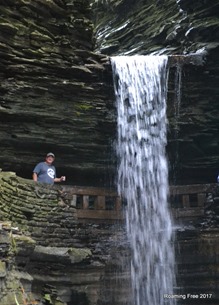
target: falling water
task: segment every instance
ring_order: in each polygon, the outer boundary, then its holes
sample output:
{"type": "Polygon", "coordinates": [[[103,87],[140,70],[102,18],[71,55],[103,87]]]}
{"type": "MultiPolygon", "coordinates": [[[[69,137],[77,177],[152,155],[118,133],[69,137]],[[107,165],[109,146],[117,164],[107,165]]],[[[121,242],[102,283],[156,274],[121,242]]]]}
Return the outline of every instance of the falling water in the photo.
{"type": "Polygon", "coordinates": [[[175,72],[174,87],[175,87],[174,92],[174,121],[175,119],[174,126],[175,124],[174,131],[174,138],[175,142],[174,153],[174,159],[172,164],[173,180],[173,184],[177,184],[178,176],[179,155],[179,140],[178,142],[180,128],[179,127],[180,112],[181,104],[181,97],[182,77],[182,63],[177,63],[175,72]]]}
{"type": "Polygon", "coordinates": [[[171,244],[172,234],[171,218],[167,203],[168,189],[168,175],[167,162],[165,154],[166,138],[166,98],[167,76],[167,56],[120,56],[111,58],[114,77],[114,83],[118,112],[118,138],[117,149],[119,162],[118,169],[118,191],[127,202],[126,218],[127,224],[127,231],[130,241],[132,252],[131,272],[134,298],[135,305],[161,305],[166,304],[171,305],[175,304],[173,295],[174,275],[174,252],[171,244]]]}

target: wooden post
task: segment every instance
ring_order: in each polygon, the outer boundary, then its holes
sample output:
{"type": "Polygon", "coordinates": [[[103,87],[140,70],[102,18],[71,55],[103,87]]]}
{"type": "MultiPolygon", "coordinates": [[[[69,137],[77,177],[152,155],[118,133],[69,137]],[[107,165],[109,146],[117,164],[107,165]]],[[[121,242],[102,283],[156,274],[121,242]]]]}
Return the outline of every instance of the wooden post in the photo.
{"type": "Polygon", "coordinates": [[[104,210],[106,209],[105,200],[105,196],[97,196],[95,200],[95,210],[104,210]]]}
{"type": "Polygon", "coordinates": [[[89,207],[89,196],[83,195],[82,204],[84,210],[88,209],[89,207]]]}
{"type": "Polygon", "coordinates": [[[190,207],[190,204],[189,195],[184,195],[183,194],[182,199],[183,208],[190,207]]]}
{"type": "Polygon", "coordinates": [[[115,202],[115,209],[116,211],[120,211],[121,209],[122,204],[121,199],[121,197],[116,197],[115,202]]]}
{"type": "Polygon", "coordinates": [[[77,203],[77,195],[72,195],[72,200],[71,198],[70,204],[71,206],[76,207],[77,203]]]}
{"type": "Polygon", "coordinates": [[[198,196],[198,205],[199,207],[203,207],[206,201],[206,194],[204,193],[199,193],[198,196]]]}

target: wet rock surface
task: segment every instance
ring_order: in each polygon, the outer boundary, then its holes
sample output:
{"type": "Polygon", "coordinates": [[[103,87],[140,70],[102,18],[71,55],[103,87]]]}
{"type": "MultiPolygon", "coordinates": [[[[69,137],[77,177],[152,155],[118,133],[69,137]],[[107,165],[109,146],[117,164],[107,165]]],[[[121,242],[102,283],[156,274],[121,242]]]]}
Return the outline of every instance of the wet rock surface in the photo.
{"type": "Polygon", "coordinates": [[[216,305],[219,299],[217,277],[218,277],[217,264],[218,266],[217,259],[219,252],[218,242],[219,238],[218,199],[219,185],[214,184],[209,190],[204,207],[205,211],[203,216],[198,218],[194,218],[180,224],[176,230],[176,235],[175,250],[177,266],[176,265],[177,273],[177,287],[176,292],[178,300],[178,304],[211,304],[216,305]]]}
{"type": "Polygon", "coordinates": [[[203,65],[183,64],[184,60],[182,57],[176,64],[175,68],[170,68],[167,115],[169,120],[168,133],[168,142],[167,149],[169,161],[170,177],[171,184],[186,184],[216,182],[218,171],[218,145],[217,136],[219,128],[218,122],[219,110],[218,96],[219,92],[216,83],[219,75],[218,56],[218,48],[207,55],[203,57],[203,65]]]}
{"type": "Polygon", "coordinates": [[[217,0],[212,2],[195,0],[196,1],[180,1],[170,0],[164,1],[160,0],[148,1],[140,0],[136,1],[132,0],[99,0],[94,2],[92,8],[94,12],[94,17],[97,40],[97,49],[103,53],[109,55],[115,55],[122,54],[126,55],[141,54],[186,54],[193,53],[203,48],[209,49],[218,47],[218,21],[219,3],[217,0]]]}
{"type": "Polygon", "coordinates": [[[178,231],[176,238],[176,251],[178,279],[178,289],[176,290],[178,297],[178,304],[204,304],[202,305],[211,304],[216,305],[219,299],[218,288],[217,290],[218,284],[216,279],[218,275],[216,258],[219,252],[218,243],[218,229],[213,228],[204,230],[199,230],[193,227],[188,227],[178,231]]]}

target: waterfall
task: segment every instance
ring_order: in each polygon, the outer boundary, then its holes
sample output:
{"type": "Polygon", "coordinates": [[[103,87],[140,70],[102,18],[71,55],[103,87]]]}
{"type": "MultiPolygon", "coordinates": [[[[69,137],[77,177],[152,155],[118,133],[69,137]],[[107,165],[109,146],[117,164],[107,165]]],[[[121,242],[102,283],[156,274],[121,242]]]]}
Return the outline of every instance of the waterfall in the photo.
{"type": "Polygon", "coordinates": [[[170,214],[167,201],[168,195],[168,171],[165,151],[166,141],[166,121],[167,64],[168,58],[164,56],[119,56],[111,58],[114,80],[114,85],[117,102],[118,116],[118,139],[117,143],[118,163],[118,192],[127,201],[126,214],[127,232],[132,252],[131,272],[134,300],[134,305],[151,305],[176,304],[173,297],[174,275],[174,253],[172,243],[173,233],[170,214]]]}
{"type": "Polygon", "coordinates": [[[174,82],[174,126],[174,138],[175,142],[174,149],[174,158],[172,164],[173,180],[173,184],[177,185],[178,176],[179,156],[179,139],[178,141],[180,128],[179,127],[180,112],[181,104],[181,97],[182,77],[182,63],[178,62],[176,66],[174,82]]]}

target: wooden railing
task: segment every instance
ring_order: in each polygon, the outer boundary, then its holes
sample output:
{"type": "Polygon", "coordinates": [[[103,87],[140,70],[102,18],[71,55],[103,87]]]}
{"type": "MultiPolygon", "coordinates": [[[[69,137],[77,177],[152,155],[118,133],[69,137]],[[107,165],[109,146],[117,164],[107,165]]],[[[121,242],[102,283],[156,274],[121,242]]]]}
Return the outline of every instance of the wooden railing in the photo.
{"type": "Polygon", "coordinates": [[[177,220],[177,218],[200,217],[204,215],[204,209],[206,202],[207,198],[207,194],[211,192],[218,184],[196,184],[193,185],[170,186],[170,203],[172,210],[173,215],[177,220]]]}
{"type": "Polygon", "coordinates": [[[119,220],[123,220],[124,218],[122,211],[122,202],[121,198],[115,190],[108,189],[104,188],[94,187],[89,187],[65,186],[64,188],[72,197],[73,204],[77,209],[77,215],[78,219],[93,219],[114,220],[112,221],[119,220]]]}
{"type": "MultiPolygon", "coordinates": [[[[112,220],[112,221],[124,219],[122,204],[122,200],[115,190],[96,187],[63,186],[64,190],[70,194],[73,204],[77,209],[77,215],[78,219],[112,220]]],[[[197,184],[195,185],[170,186],[170,191],[169,200],[172,210],[174,218],[198,217],[204,215],[204,205],[205,207],[207,193],[211,191],[217,184],[197,184]]]]}

